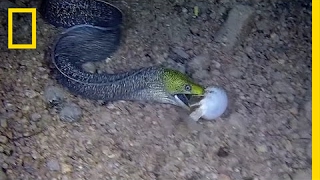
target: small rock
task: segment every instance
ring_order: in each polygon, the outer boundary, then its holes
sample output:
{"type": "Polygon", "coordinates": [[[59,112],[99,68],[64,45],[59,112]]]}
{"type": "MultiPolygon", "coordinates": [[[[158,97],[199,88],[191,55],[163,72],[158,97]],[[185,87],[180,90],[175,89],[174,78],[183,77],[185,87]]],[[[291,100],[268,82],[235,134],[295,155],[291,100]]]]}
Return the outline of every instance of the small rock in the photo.
{"type": "Polygon", "coordinates": [[[1,169],[0,170],[0,180],[8,180],[8,178],[4,171],[1,169]]]}
{"type": "Polygon", "coordinates": [[[74,122],[80,120],[81,116],[82,116],[82,112],[79,106],[73,103],[67,103],[61,110],[59,114],[60,119],[63,121],[68,122],[74,122]]]}
{"type": "Polygon", "coordinates": [[[195,146],[189,143],[182,141],[179,146],[181,150],[181,151],[186,152],[192,153],[195,149],[195,146]]]}
{"type": "Polygon", "coordinates": [[[31,157],[36,160],[37,159],[41,156],[36,150],[32,150],[31,153],[31,157]]]}
{"type": "Polygon", "coordinates": [[[41,117],[41,115],[37,113],[33,113],[30,118],[31,118],[32,121],[38,121],[41,117]]]}
{"type": "Polygon", "coordinates": [[[6,118],[0,117],[0,126],[3,128],[7,128],[8,127],[7,120],[6,118]]]}
{"type": "Polygon", "coordinates": [[[281,81],[277,81],[275,82],[274,82],[272,86],[273,90],[277,93],[289,93],[293,94],[294,93],[294,89],[291,86],[291,85],[285,82],[281,81]]]}
{"type": "Polygon", "coordinates": [[[33,161],[32,157],[26,156],[25,156],[22,161],[24,169],[28,172],[30,173],[34,173],[36,171],[34,159],[33,161]]]}
{"type": "Polygon", "coordinates": [[[312,117],[312,103],[313,102],[309,101],[304,105],[305,114],[306,118],[311,121],[312,117]]]}
{"type": "Polygon", "coordinates": [[[256,145],[258,146],[256,148],[257,152],[263,153],[266,153],[268,150],[267,146],[264,144],[260,145],[256,145]]]}
{"type": "Polygon", "coordinates": [[[2,166],[3,169],[8,169],[9,165],[7,163],[3,163],[2,166]]]}
{"type": "Polygon", "coordinates": [[[182,12],[186,14],[188,11],[187,9],[183,7],[182,10],[182,12]]]}
{"type": "Polygon", "coordinates": [[[5,144],[8,142],[8,138],[6,136],[0,135],[0,143],[5,144]]]}
{"type": "MultiPolygon", "coordinates": [[[[242,179],[244,180],[256,180],[252,177],[246,177],[244,178],[242,179]]],[[[274,180],[274,179],[273,178],[273,180],[274,180]]]]}
{"type": "Polygon", "coordinates": [[[260,21],[256,21],[256,25],[257,29],[263,31],[264,31],[267,35],[270,30],[270,25],[268,20],[262,20],[260,21]]]}
{"type": "Polygon", "coordinates": [[[292,180],[292,179],[289,174],[286,173],[281,176],[283,177],[278,179],[280,180],[292,180]]]}
{"type": "Polygon", "coordinates": [[[312,143],[311,142],[307,145],[306,149],[306,153],[309,159],[312,159],[312,143]]]}
{"type": "Polygon", "coordinates": [[[214,180],[218,178],[217,174],[211,172],[206,174],[203,176],[204,177],[200,179],[202,180],[214,180]]]}
{"type": "Polygon", "coordinates": [[[229,154],[229,149],[226,147],[220,147],[217,153],[218,156],[221,157],[227,157],[229,154]]]}
{"type": "Polygon", "coordinates": [[[197,26],[191,26],[190,29],[191,33],[195,35],[198,34],[199,34],[199,27],[197,26]]]}
{"type": "Polygon", "coordinates": [[[285,60],[284,59],[280,59],[278,60],[279,64],[284,65],[285,64],[285,60]]]}
{"type": "Polygon", "coordinates": [[[285,141],[285,146],[287,151],[290,152],[293,150],[293,146],[291,142],[288,140],[285,141]]]}
{"type": "Polygon", "coordinates": [[[63,174],[64,174],[68,173],[72,171],[72,166],[68,164],[62,163],[61,166],[61,170],[63,174]]]}
{"type": "Polygon", "coordinates": [[[215,61],[213,61],[214,67],[218,69],[220,69],[221,65],[219,62],[215,61]]]}
{"type": "Polygon", "coordinates": [[[65,175],[63,176],[62,176],[61,180],[69,180],[69,178],[65,175]]]}
{"type": "Polygon", "coordinates": [[[26,89],[25,94],[28,98],[33,98],[37,96],[38,94],[36,91],[32,90],[27,90],[26,89]]]}
{"type": "Polygon", "coordinates": [[[54,171],[59,171],[60,170],[60,166],[58,160],[56,159],[52,159],[48,160],[46,164],[49,170],[54,171]]]}
{"type": "Polygon", "coordinates": [[[243,74],[243,72],[238,69],[232,68],[229,70],[229,74],[234,77],[236,78],[240,78],[243,74]]]}
{"type": "Polygon", "coordinates": [[[197,70],[199,71],[195,71],[192,75],[192,78],[197,79],[206,79],[211,77],[209,73],[207,72],[209,71],[203,70],[197,70]]]}
{"type": "Polygon", "coordinates": [[[231,126],[230,129],[232,129],[235,133],[246,134],[247,132],[247,127],[246,129],[247,124],[246,119],[243,115],[237,112],[231,114],[228,121],[225,121],[231,126]]]}
{"type": "Polygon", "coordinates": [[[190,56],[182,49],[184,48],[178,47],[174,47],[176,48],[172,48],[172,51],[181,57],[185,59],[188,59],[190,56]]]}
{"type": "Polygon", "coordinates": [[[312,179],[311,172],[312,171],[306,171],[300,170],[298,171],[292,176],[292,180],[310,180],[312,179]]]}
{"type": "Polygon", "coordinates": [[[245,49],[246,53],[250,55],[251,54],[253,53],[253,48],[250,46],[249,46],[245,47],[245,49]]]}
{"type": "Polygon", "coordinates": [[[165,66],[170,68],[175,69],[183,73],[186,73],[186,69],[185,64],[177,62],[176,62],[170,58],[168,58],[166,62],[164,64],[165,66]]]}
{"type": "Polygon", "coordinates": [[[272,74],[272,78],[275,80],[282,80],[285,76],[283,72],[273,72],[272,74]]]}
{"type": "Polygon", "coordinates": [[[231,180],[231,178],[227,175],[223,174],[219,174],[218,176],[218,180],[231,180]]]}
{"type": "Polygon", "coordinates": [[[97,67],[91,62],[86,62],[88,63],[84,63],[82,66],[83,70],[90,73],[95,73],[97,71],[97,67]]]}
{"type": "Polygon", "coordinates": [[[260,86],[264,85],[268,83],[267,79],[263,76],[261,75],[255,75],[253,78],[256,85],[260,86]]]}
{"type": "Polygon", "coordinates": [[[276,42],[280,41],[279,40],[279,36],[275,33],[272,33],[270,36],[272,40],[274,40],[276,42]]]}
{"type": "Polygon", "coordinates": [[[51,104],[54,105],[60,104],[62,102],[64,98],[64,94],[63,90],[57,87],[51,86],[50,86],[46,88],[44,92],[44,96],[46,101],[51,104]]]}
{"type": "Polygon", "coordinates": [[[282,96],[284,95],[278,94],[276,94],[276,98],[277,102],[282,103],[286,103],[287,102],[286,99],[282,96]]]}
{"type": "Polygon", "coordinates": [[[200,56],[196,56],[189,61],[188,66],[191,69],[198,70],[202,70],[208,68],[210,64],[211,63],[208,55],[198,55],[200,56]]]}
{"type": "Polygon", "coordinates": [[[299,111],[297,107],[293,107],[288,110],[294,115],[298,115],[299,111]]]}
{"type": "Polygon", "coordinates": [[[212,74],[216,76],[220,76],[221,72],[220,74],[220,71],[215,69],[215,70],[212,71],[212,74]]]}

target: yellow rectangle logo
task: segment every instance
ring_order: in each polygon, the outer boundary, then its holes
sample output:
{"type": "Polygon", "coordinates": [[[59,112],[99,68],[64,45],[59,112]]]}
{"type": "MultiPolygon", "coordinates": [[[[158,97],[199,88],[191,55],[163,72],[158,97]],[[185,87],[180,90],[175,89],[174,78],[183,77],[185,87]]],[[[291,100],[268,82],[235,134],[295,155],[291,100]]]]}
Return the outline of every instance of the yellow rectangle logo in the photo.
{"type": "Polygon", "coordinates": [[[36,12],[36,8],[8,8],[8,49],[36,49],[36,12]],[[13,44],[13,13],[31,13],[32,19],[32,43],[30,44],[13,44]]]}

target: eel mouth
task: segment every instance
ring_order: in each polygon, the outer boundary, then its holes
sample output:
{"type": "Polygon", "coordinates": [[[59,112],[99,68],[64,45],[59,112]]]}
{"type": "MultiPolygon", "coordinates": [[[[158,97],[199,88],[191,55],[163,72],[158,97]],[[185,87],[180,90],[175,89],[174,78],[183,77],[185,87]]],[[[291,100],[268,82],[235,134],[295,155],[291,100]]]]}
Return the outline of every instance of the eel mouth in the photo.
{"type": "Polygon", "coordinates": [[[174,95],[173,96],[177,104],[182,107],[188,110],[190,110],[190,108],[193,104],[197,103],[198,100],[199,102],[199,98],[203,97],[198,95],[192,94],[176,94],[174,95]]]}

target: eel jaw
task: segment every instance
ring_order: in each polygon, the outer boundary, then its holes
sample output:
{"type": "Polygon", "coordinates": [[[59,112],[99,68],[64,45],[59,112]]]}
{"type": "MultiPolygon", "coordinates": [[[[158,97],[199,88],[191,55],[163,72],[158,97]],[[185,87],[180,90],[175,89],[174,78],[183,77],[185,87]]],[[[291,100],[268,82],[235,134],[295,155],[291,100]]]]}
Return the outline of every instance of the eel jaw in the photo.
{"type": "Polygon", "coordinates": [[[193,103],[189,101],[194,97],[198,96],[200,95],[186,94],[174,94],[173,97],[177,106],[179,106],[189,111],[192,106],[193,103]]]}

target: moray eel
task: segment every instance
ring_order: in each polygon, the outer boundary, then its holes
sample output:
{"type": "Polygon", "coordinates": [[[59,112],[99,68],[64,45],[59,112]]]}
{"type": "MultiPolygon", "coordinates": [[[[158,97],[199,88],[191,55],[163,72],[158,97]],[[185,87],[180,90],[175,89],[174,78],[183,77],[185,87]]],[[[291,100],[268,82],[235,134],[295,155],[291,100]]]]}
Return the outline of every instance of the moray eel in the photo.
{"type": "Polygon", "coordinates": [[[102,61],[111,56],[118,48],[120,44],[121,34],[121,28],[123,17],[123,13],[118,8],[111,4],[100,0],[43,0],[40,8],[40,12],[44,20],[57,27],[66,28],[59,36],[54,44],[51,55],[53,63],[57,72],[57,81],[71,92],[89,99],[95,100],[110,101],[124,100],[133,101],[145,101],[171,104],[185,108],[189,108],[188,97],[195,96],[203,96],[205,91],[204,87],[196,83],[186,75],[176,70],[160,66],[155,66],[136,69],[125,72],[115,74],[103,73],[91,73],[87,72],[82,69],[82,64],[87,62],[102,61]]]}

